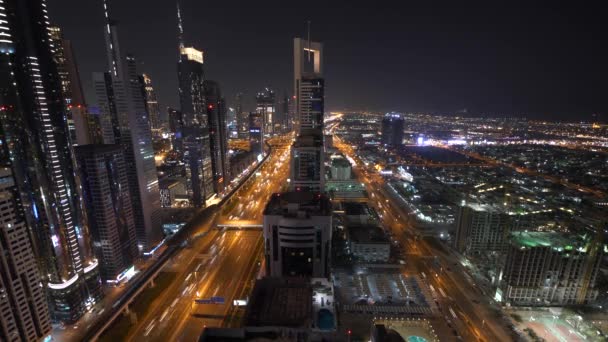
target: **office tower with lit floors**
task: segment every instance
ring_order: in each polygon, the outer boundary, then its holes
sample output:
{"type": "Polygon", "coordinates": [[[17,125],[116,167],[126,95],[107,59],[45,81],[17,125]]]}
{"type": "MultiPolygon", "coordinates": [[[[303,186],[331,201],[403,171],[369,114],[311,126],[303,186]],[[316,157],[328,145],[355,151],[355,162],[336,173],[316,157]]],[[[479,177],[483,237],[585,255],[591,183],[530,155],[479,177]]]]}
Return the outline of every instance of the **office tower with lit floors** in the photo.
{"type": "Polygon", "coordinates": [[[257,93],[256,98],[256,111],[263,116],[264,120],[264,133],[272,135],[275,131],[275,127],[276,120],[275,116],[276,112],[275,97],[275,92],[267,87],[263,90],[257,93]]]}
{"type": "Polygon", "coordinates": [[[131,193],[128,185],[127,172],[121,145],[83,145],[75,148],[78,162],[85,208],[87,213],[89,230],[92,238],[94,251],[100,261],[100,268],[102,280],[106,283],[117,284],[121,281],[132,266],[138,254],[135,224],[131,201],[131,193]]]}
{"type": "Polygon", "coordinates": [[[151,127],[153,131],[157,130],[161,128],[161,121],[160,110],[158,101],[156,93],[153,87],[152,80],[149,75],[145,73],[141,75],[141,81],[143,85],[144,89],[144,99],[146,107],[146,112],[148,113],[151,127]]]}
{"type": "Polygon", "coordinates": [[[323,59],[321,43],[303,40],[299,38],[294,38],[294,92],[296,96],[296,117],[297,137],[292,147],[291,172],[291,189],[297,191],[311,191],[322,192],[324,185],[324,159],[323,136],[324,102],[324,81],[322,77],[323,59]]]}
{"type": "MultiPolygon", "coordinates": [[[[2,145],[7,146],[14,180],[20,195],[26,222],[33,237],[38,262],[42,275],[41,283],[47,293],[50,312],[53,319],[65,322],[76,322],[101,296],[101,284],[98,265],[91,247],[88,229],[81,211],[73,160],[73,154],[67,121],[66,105],[62,90],[49,29],[47,25],[49,21],[44,0],[19,1],[15,0],[2,0],[0,8],[1,17],[4,22],[0,27],[0,94],[1,122],[3,134],[2,145]]],[[[45,326],[37,335],[41,336],[45,326]]]]}
{"type": "Polygon", "coordinates": [[[227,144],[226,113],[227,111],[225,103],[225,99],[221,96],[220,86],[217,82],[209,80],[204,80],[205,96],[205,100],[207,111],[207,115],[209,135],[209,146],[211,157],[213,171],[214,187],[215,192],[219,194],[224,191],[229,179],[228,168],[229,170],[227,151],[228,153],[227,144]]]}
{"type": "Polygon", "coordinates": [[[171,126],[175,131],[175,141],[174,148],[182,153],[186,174],[186,185],[188,197],[191,206],[198,207],[205,206],[207,200],[213,197],[215,184],[212,163],[210,133],[207,115],[204,81],[203,52],[193,47],[185,46],[183,40],[183,28],[181,18],[181,13],[179,5],[177,9],[178,25],[178,45],[179,55],[177,68],[178,72],[179,98],[181,111],[179,117],[172,116],[171,126]]]}
{"type": "Polygon", "coordinates": [[[399,147],[403,145],[404,131],[404,120],[402,114],[393,112],[385,114],[382,120],[381,133],[381,141],[384,146],[399,147]]]}
{"type": "Polygon", "coordinates": [[[119,42],[116,22],[110,19],[108,2],[104,0],[104,10],[106,22],[104,30],[109,71],[104,73],[98,73],[94,74],[95,89],[99,106],[110,116],[115,140],[114,143],[119,144],[123,147],[129,186],[131,194],[139,252],[145,256],[151,255],[162,242],[164,237],[162,228],[159,187],[153,151],[151,130],[135,58],[131,55],[123,55],[119,42]]]}
{"type": "MultiPolygon", "coordinates": [[[[40,340],[51,331],[51,323],[46,295],[44,287],[40,286],[42,277],[39,271],[34,248],[13,174],[7,145],[3,143],[0,147],[0,294],[0,341],[31,341],[40,340]]],[[[5,137],[0,126],[0,139],[5,142],[5,137]]],[[[0,108],[0,116],[5,115],[0,108]]],[[[3,102],[2,96],[0,93],[0,101],[3,102]]]]}
{"type": "Polygon", "coordinates": [[[259,155],[263,154],[264,148],[264,133],[263,114],[256,112],[249,112],[249,125],[248,123],[249,130],[249,139],[250,149],[255,155],[259,155]]]}

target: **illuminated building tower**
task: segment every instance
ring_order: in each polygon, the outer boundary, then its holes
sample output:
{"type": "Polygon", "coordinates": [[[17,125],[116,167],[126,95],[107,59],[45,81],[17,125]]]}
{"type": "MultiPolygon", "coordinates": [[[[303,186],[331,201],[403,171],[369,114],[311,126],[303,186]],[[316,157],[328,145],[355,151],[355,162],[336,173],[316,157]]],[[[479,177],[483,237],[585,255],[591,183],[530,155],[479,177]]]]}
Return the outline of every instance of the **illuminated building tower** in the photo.
{"type": "Polygon", "coordinates": [[[242,100],[243,94],[238,92],[235,96],[235,109],[237,117],[237,133],[239,139],[248,139],[249,135],[248,136],[249,130],[249,113],[245,111],[243,107],[242,100]]]}
{"type": "Polygon", "coordinates": [[[209,135],[209,146],[213,170],[214,186],[215,193],[222,193],[229,179],[228,168],[226,121],[226,111],[225,101],[221,95],[219,84],[216,81],[204,80],[205,96],[205,100],[206,104],[209,135]]]}
{"type": "Polygon", "coordinates": [[[144,98],[146,106],[146,110],[149,116],[151,127],[153,130],[157,130],[161,128],[161,124],[160,111],[159,105],[156,94],[152,85],[152,81],[148,74],[142,74],[141,78],[143,82],[144,90],[144,98]]]}
{"type": "Polygon", "coordinates": [[[273,277],[328,277],[331,251],[332,219],[331,202],[326,196],[311,192],[286,192],[288,193],[273,194],[264,211],[263,228],[266,257],[266,275],[273,277]]]}
{"type": "Polygon", "coordinates": [[[289,98],[286,93],[283,97],[281,97],[277,104],[274,128],[275,126],[275,133],[282,133],[288,131],[289,106],[289,98]]]}
{"type": "Polygon", "coordinates": [[[191,204],[196,207],[204,206],[206,202],[214,193],[215,186],[211,147],[211,137],[205,93],[203,60],[203,52],[192,47],[185,47],[183,41],[183,29],[179,5],[177,9],[178,23],[178,33],[179,50],[178,71],[179,92],[181,112],[181,150],[183,154],[183,160],[186,167],[186,185],[188,197],[191,204]]]}
{"type": "Polygon", "coordinates": [[[103,142],[103,136],[109,129],[109,124],[98,116],[92,116],[89,112],[84,98],[82,86],[76,60],[73,51],[71,41],[64,38],[59,27],[53,26],[49,28],[52,46],[54,47],[54,59],[56,63],[61,85],[61,89],[67,106],[67,121],[69,132],[69,138],[74,146],[94,143],[99,142],[103,142]]]}
{"type": "Polygon", "coordinates": [[[173,108],[167,108],[167,112],[169,123],[169,129],[172,135],[172,146],[174,150],[181,152],[182,150],[182,143],[183,133],[182,133],[184,125],[182,112],[173,108]]]}
{"type": "Polygon", "coordinates": [[[294,87],[296,114],[296,121],[300,129],[311,128],[322,128],[324,111],[324,107],[323,57],[323,48],[322,43],[317,42],[313,42],[299,38],[294,38],[294,87]]]}
{"type": "Polygon", "coordinates": [[[84,203],[87,213],[89,230],[92,237],[94,250],[100,261],[101,276],[103,281],[109,283],[118,283],[131,267],[138,253],[134,218],[131,202],[131,194],[129,189],[125,162],[121,145],[84,145],[76,147],[76,151],[83,190],[84,203]]]}
{"type": "MultiPolygon", "coordinates": [[[[0,52],[0,119],[3,133],[2,146],[7,146],[13,174],[30,232],[33,234],[42,276],[42,283],[48,294],[51,314],[55,319],[66,322],[75,322],[101,295],[98,263],[93,254],[78,195],[69,130],[66,120],[68,116],[60,78],[55,60],[55,48],[51,41],[45,0],[1,0],[0,5],[0,52]]],[[[36,275],[29,275],[21,281],[31,282],[36,275]]],[[[45,323],[43,329],[35,334],[42,335],[47,328],[45,323]]],[[[32,298],[30,305],[36,305],[32,298]]],[[[40,317],[41,323],[46,319],[40,317]]]]}
{"type": "Polygon", "coordinates": [[[117,32],[117,27],[114,21],[110,19],[107,0],[104,4],[106,22],[105,33],[109,72],[94,74],[95,88],[98,102],[101,108],[110,115],[115,142],[123,147],[129,186],[131,194],[139,252],[146,256],[152,254],[163,240],[164,234],[162,228],[159,187],[153,151],[151,130],[135,59],[132,55],[123,56],[121,52],[117,32]]]}
{"type": "Polygon", "coordinates": [[[324,191],[324,174],[323,170],[324,164],[323,141],[324,83],[322,76],[322,43],[307,41],[295,37],[294,42],[294,89],[296,96],[296,102],[298,135],[292,149],[291,170],[291,189],[297,191],[324,191]]]}
{"type": "Polygon", "coordinates": [[[604,250],[593,241],[593,234],[582,235],[559,232],[533,232],[522,231],[511,233],[503,270],[499,277],[501,282],[495,296],[495,300],[518,306],[550,306],[579,305],[591,303],[597,298],[599,290],[596,286],[596,281],[604,250]]]}
{"type": "Polygon", "coordinates": [[[264,133],[272,135],[274,132],[274,126],[276,122],[275,115],[276,114],[275,97],[274,91],[266,87],[263,91],[257,93],[256,98],[256,111],[262,115],[264,119],[264,133]]]}
{"type": "Polygon", "coordinates": [[[186,177],[186,192],[191,205],[197,208],[205,206],[206,200],[213,196],[214,192],[213,172],[209,148],[204,148],[209,146],[209,136],[204,128],[193,126],[183,128],[184,135],[183,142],[183,160],[185,165],[186,177]]]}
{"type": "Polygon", "coordinates": [[[403,142],[404,134],[404,119],[400,113],[390,112],[392,113],[386,113],[382,121],[381,131],[382,135],[381,138],[382,145],[396,147],[402,146],[403,142]]]}
{"type": "MultiPolygon", "coordinates": [[[[44,288],[40,286],[41,277],[36,260],[35,251],[29,232],[22,205],[11,167],[8,148],[7,144],[2,144],[0,154],[0,281],[0,341],[33,341],[40,340],[51,331],[51,326],[47,300],[44,288]]],[[[0,128],[0,139],[4,140],[1,126],[0,128]]],[[[0,102],[2,102],[2,95],[0,95],[0,102]]]]}
{"type": "Polygon", "coordinates": [[[257,112],[250,112],[249,115],[249,135],[250,149],[255,155],[263,154],[264,146],[264,132],[263,115],[257,112]]]}

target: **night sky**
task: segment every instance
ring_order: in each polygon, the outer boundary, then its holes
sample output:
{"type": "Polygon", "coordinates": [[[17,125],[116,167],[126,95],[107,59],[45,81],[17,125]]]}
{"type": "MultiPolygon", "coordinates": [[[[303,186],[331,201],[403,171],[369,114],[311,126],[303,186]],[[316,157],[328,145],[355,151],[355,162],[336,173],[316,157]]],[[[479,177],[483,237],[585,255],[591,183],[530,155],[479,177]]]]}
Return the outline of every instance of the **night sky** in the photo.
{"type": "MultiPolygon", "coordinates": [[[[608,40],[605,9],[587,2],[572,2],[572,7],[539,6],[533,7],[505,7],[490,1],[476,4],[452,1],[441,4],[427,1],[397,2],[368,1],[358,5],[351,1],[217,1],[181,0],[186,42],[204,50],[206,77],[219,81],[230,105],[236,91],[246,93],[246,109],[251,111],[255,92],[269,85],[280,94],[292,90],[292,37],[306,35],[306,20],[312,20],[312,39],[325,43],[326,109],[425,111],[443,113],[466,109],[473,114],[505,115],[512,114],[551,119],[590,120],[592,112],[600,114],[602,121],[608,121],[608,40]]],[[[141,70],[151,75],[163,106],[177,106],[177,36],[175,0],[110,0],[112,16],[120,22],[121,50],[134,53],[142,63],[141,70]]],[[[51,22],[63,28],[65,37],[73,41],[88,100],[92,102],[90,82],[92,71],[105,71],[102,0],[48,0],[51,22]]]]}

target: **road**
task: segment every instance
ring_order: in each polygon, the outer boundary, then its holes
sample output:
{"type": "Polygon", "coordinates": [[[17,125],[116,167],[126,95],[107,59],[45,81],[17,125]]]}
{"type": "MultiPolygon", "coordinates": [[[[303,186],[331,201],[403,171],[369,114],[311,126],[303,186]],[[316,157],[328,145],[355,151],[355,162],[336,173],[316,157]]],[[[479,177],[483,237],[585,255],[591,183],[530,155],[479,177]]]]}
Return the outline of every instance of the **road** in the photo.
{"type": "Polygon", "coordinates": [[[449,322],[450,327],[456,330],[464,340],[501,341],[513,340],[511,334],[490,307],[487,298],[483,297],[475,285],[470,282],[462,265],[453,263],[458,259],[420,237],[410,223],[409,213],[405,209],[386,189],[385,179],[371,168],[366,168],[353,149],[349,144],[334,135],[334,144],[342,153],[351,158],[357,163],[354,167],[360,182],[364,183],[369,194],[371,204],[378,212],[385,227],[390,227],[393,241],[398,241],[404,249],[408,271],[416,272],[432,285],[436,292],[439,309],[449,322]],[[428,260],[437,260],[432,262],[428,260]]]}
{"type": "Polygon", "coordinates": [[[234,299],[245,299],[251,290],[261,265],[263,254],[262,233],[260,229],[213,229],[219,224],[239,225],[244,224],[262,224],[264,206],[272,193],[280,191],[287,183],[289,168],[289,153],[292,135],[268,141],[273,147],[269,158],[248,184],[244,185],[222,209],[198,229],[199,238],[191,241],[188,247],[181,250],[168,262],[163,271],[175,273],[175,280],[150,305],[144,317],[139,317],[135,326],[130,329],[127,341],[196,341],[205,326],[234,326],[240,323],[242,309],[235,309],[232,305],[234,299]],[[195,304],[195,299],[207,299],[215,296],[224,298],[225,304],[195,304]]]}

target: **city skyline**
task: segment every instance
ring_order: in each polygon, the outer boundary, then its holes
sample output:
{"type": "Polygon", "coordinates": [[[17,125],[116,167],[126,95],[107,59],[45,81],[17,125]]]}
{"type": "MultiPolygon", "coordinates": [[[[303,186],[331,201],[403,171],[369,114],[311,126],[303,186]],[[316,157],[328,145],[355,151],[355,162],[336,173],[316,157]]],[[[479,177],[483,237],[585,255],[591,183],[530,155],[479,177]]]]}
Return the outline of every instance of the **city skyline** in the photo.
{"type": "Polygon", "coordinates": [[[51,6],[68,14],[79,7],[39,0],[0,0],[0,340],[5,341],[235,341],[474,341],[608,341],[608,124],[598,111],[593,116],[580,113],[605,104],[600,58],[606,47],[595,46],[587,32],[592,9],[540,8],[405,5],[392,7],[306,3],[286,7],[270,4],[194,4],[193,0],[173,0],[161,20],[156,17],[166,2],[98,0],[103,20],[97,24],[95,13],[79,12],[79,31],[54,20],[51,6]],[[513,109],[526,107],[552,114],[548,120],[523,118],[513,109]],[[70,32],[86,33],[84,60],[70,32]],[[500,116],[480,115],[485,105],[510,110],[500,116]],[[171,61],[164,61],[166,34],[171,33],[171,61]],[[409,111],[402,106],[444,108],[457,106],[461,109],[409,111]],[[87,28],[92,22],[104,36],[99,42],[87,28]],[[297,22],[304,22],[305,32],[288,32],[297,22]],[[551,109],[570,114],[566,123],[551,109]],[[179,103],[172,103],[168,89],[179,95],[179,103]],[[170,69],[175,84],[161,73],[170,69]],[[161,30],[168,21],[173,29],[161,30]],[[101,46],[103,53],[90,57],[101,46]]]}
{"type": "MultiPolygon", "coordinates": [[[[321,37],[331,48],[325,53],[333,86],[327,89],[327,109],[341,109],[414,112],[463,113],[465,109],[469,115],[529,116],[535,118],[569,120],[598,120],[592,113],[600,114],[599,120],[606,121],[608,106],[604,95],[606,88],[600,75],[608,74],[603,61],[608,56],[606,38],[601,35],[599,11],[591,4],[586,7],[535,7],[515,8],[457,5],[430,7],[423,5],[408,5],[398,10],[380,6],[370,13],[362,6],[318,5],[318,12],[302,6],[287,8],[272,4],[262,6],[243,3],[235,5],[205,4],[182,0],[186,40],[205,52],[205,63],[213,66],[208,77],[221,80],[227,100],[242,91],[246,110],[253,110],[257,91],[269,85],[279,93],[290,90],[288,41],[293,37],[306,37],[306,21],[311,20],[311,38],[321,37]],[[374,86],[348,87],[359,79],[374,79],[374,86]],[[223,13],[238,20],[224,20],[206,13],[223,13]]],[[[177,32],[174,1],[167,1],[151,7],[137,1],[120,2],[111,5],[123,29],[122,34],[127,44],[143,62],[142,69],[154,79],[162,109],[176,106],[178,99],[174,63],[177,32]],[[140,25],[147,27],[145,31],[137,30],[140,25]]],[[[100,47],[103,37],[98,25],[103,19],[100,9],[71,0],[48,4],[54,23],[64,28],[66,37],[73,41],[88,99],[90,95],[90,71],[104,67],[100,47]],[[77,19],[87,15],[86,24],[77,19]]]]}

